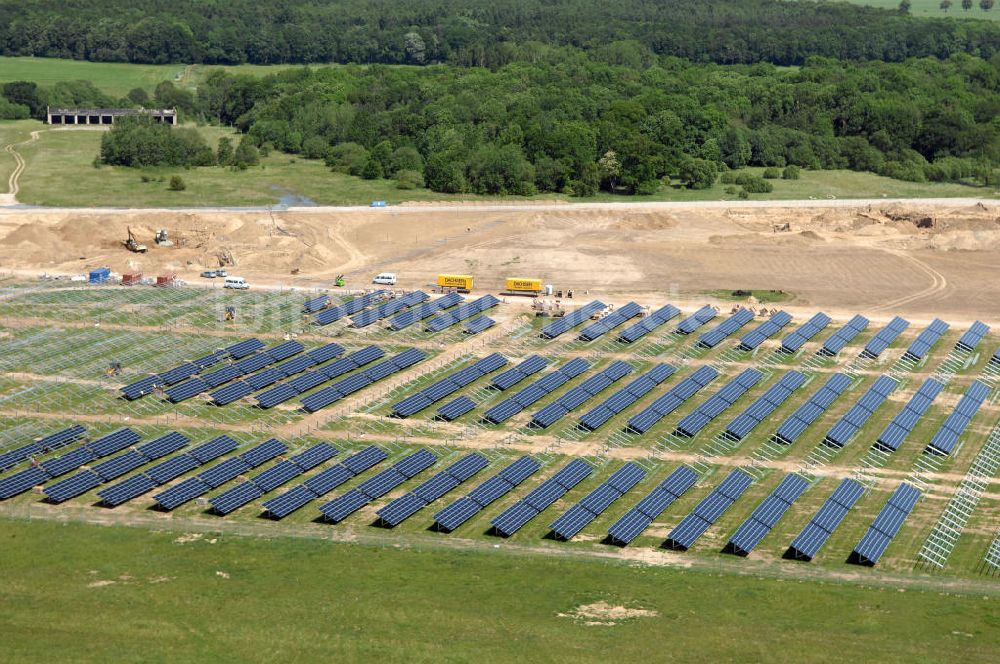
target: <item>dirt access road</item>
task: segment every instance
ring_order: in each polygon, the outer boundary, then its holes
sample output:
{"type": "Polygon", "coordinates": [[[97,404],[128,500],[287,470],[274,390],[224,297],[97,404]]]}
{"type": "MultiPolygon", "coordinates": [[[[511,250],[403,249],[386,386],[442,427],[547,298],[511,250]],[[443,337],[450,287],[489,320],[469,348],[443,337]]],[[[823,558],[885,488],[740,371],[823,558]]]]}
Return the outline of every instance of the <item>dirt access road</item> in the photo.
{"type": "Polygon", "coordinates": [[[364,287],[378,271],[397,271],[402,288],[424,288],[441,272],[474,273],[479,291],[499,291],[506,276],[536,277],[584,297],[601,297],[612,303],[634,299],[642,304],[704,301],[706,290],[776,289],[795,295],[782,307],[836,313],[905,313],[916,321],[941,316],[956,325],[976,318],[1000,324],[1000,208],[995,202],[964,200],[862,201],[837,200],[740,203],[503,204],[407,205],[385,209],[341,208],[270,210],[87,210],[0,208],[0,270],[78,274],[104,264],[116,271],[173,272],[192,282],[201,270],[219,266],[220,256],[231,254],[237,265],[229,271],[259,284],[302,286],[329,285],[334,275],[346,273],[350,287],[364,287]],[[129,225],[151,249],[146,255],[131,254],[121,245],[129,225]],[[158,228],[167,228],[178,246],[157,248],[151,241],[158,228]],[[787,222],[791,231],[776,231],[787,222]]]}

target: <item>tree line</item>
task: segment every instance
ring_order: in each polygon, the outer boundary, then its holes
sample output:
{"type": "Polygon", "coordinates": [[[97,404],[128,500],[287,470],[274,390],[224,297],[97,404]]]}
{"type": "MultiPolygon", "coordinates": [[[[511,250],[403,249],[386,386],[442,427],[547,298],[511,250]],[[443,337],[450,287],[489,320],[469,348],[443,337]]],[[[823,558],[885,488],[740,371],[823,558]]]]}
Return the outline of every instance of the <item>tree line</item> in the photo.
{"type": "Polygon", "coordinates": [[[989,59],[1000,49],[1000,26],[988,21],[911,18],[904,12],[829,2],[770,0],[731,0],[724,2],[689,0],[621,0],[605,3],[582,0],[493,0],[284,0],[279,3],[239,0],[94,0],[83,2],[61,0],[0,0],[0,54],[57,57],[108,62],[242,64],[315,63],[451,64],[497,68],[518,61],[532,62],[541,46],[571,46],[584,49],[612,64],[635,64],[635,53],[605,47],[612,42],[636,41],[654,54],[722,64],[766,62],[781,65],[800,65],[812,56],[897,62],[913,57],[944,57],[963,52],[989,59]]]}

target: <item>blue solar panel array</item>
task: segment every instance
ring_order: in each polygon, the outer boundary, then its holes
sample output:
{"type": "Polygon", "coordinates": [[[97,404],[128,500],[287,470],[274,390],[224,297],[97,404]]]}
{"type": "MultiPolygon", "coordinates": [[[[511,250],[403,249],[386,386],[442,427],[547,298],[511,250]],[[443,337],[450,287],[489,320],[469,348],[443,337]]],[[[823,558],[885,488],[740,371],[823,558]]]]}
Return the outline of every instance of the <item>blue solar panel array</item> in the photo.
{"type": "Polygon", "coordinates": [[[446,421],[452,421],[468,413],[475,409],[476,404],[469,396],[462,395],[438,408],[436,412],[439,418],[446,421]]]}
{"type": "Polygon", "coordinates": [[[387,527],[395,527],[417,512],[468,480],[489,465],[488,459],[480,454],[472,453],[465,456],[444,470],[415,488],[410,492],[396,499],[377,511],[380,522],[387,527]]]}
{"type": "Polygon", "coordinates": [[[491,521],[494,531],[501,536],[509,537],[583,480],[592,474],[593,467],[581,459],[574,459],[556,473],[491,521]]]}
{"type": "Polygon", "coordinates": [[[990,386],[975,380],[968,388],[953,411],[938,430],[927,447],[925,451],[940,455],[948,455],[953,451],[959,439],[990,393],[990,386]]]}
{"type": "Polygon", "coordinates": [[[863,426],[885,400],[897,387],[898,383],[894,378],[887,376],[881,376],[875,382],[858,401],[826,434],[824,443],[837,447],[843,447],[849,443],[854,436],[863,426]]]}
{"type": "Polygon", "coordinates": [[[550,339],[555,338],[586,321],[593,315],[605,309],[607,305],[602,302],[595,300],[583,306],[571,313],[563,317],[558,319],[542,328],[540,335],[543,338],[550,339]]]}
{"type": "Polygon", "coordinates": [[[518,459],[462,497],[438,512],[434,517],[436,526],[443,531],[453,531],[487,506],[504,496],[541,468],[539,462],[529,456],[523,456],[518,459]]]}
{"type": "Polygon", "coordinates": [[[226,358],[240,359],[264,347],[263,343],[254,337],[237,343],[223,349],[189,362],[184,363],[171,369],[156,375],[149,376],[120,388],[124,398],[128,400],[135,400],[153,392],[157,388],[169,387],[186,380],[226,358]]]}
{"type": "Polygon", "coordinates": [[[869,323],[868,319],[860,315],[855,315],[848,323],[839,329],[824,342],[817,355],[834,356],[841,352],[850,342],[868,327],[869,323]]]}
{"type": "Polygon", "coordinates": [[[833,374],[813,395],[779,426],[775,435],[778,442],[789,444],[794,443],[803,432],[824,413],[832,404],[851,385],[851,380],[848,376],[841,374],[833,374]]]}
{"type": "MultiPolygon", "coordinates": [[[[201,375],[171,387],[164,392],[171,402],[176,403],[189,399],[201,393],[252,373],[302,352],[305,348],[299,341],[291,340],[253,355],[246,356],[235,363],[208,374],[201,375]]],[[[244,381],[238,381],[212,393],[212,399],[218,405],[225,405],[250,394],[254,388],[244,381]]]]}
{"type": "Polygon", "coordinates": [[[909,326],[909,322],[896,315],[886,327],[877,332],[864,348],[861,353],[861,357],[876,358],[894,342],[909,326]]]}
{"type": "Polygon", "coordinates": [[[698,481],[698,473],[686,466],[681,466],[674,471],[649,494],[608,529],[608,534],[612,541],[626,546],[637,537],[678,498],[680,497],[698,481]]]}
{"type": "Polygon", "coordinates": [[[422,449],[404,458],[389,468],[361,483],[356,487],[320,507],[320,511],[328,521],[339,522],[374,500],[386,494],[404,482],[436,463],[437,457],[427,449],[422,449]]]}
{"type": "Polygon", "coordinates": [[[741,337],[738,349],[745,351],[749,351],[755,349],[766,340],[778,333],[791,322],[792,318],[789,314],[783,311],[778,311],[772,315],[769,319],[741,337]]]}
{"type": "Polygon", "coordinates": [[[754,319],[754,315],[752,311],[741,308],[734,314],[728,318],[711,330],[702,334],[697,341],[697,346],[704,348],[713,348],[727,338],[741,329],[747,324],[754,319]]]}
{"type": "Polygon", "coordinates": [[[65,479],[48,486],[44,490],[46,497],[53,502],[62,502],[78,496],[102,484],[118,478],[139,467],[180,449],[190,442],[186,436],[176,432],[171,432],[124,454],[93,465],[65,479]]]}
{"type": "Polygon", "coordinates": [[[750,389],[763,379],[763,374],[757,369],[747,368],[680,421],[677,426],[676,433],[690,437],[695,436],[705,426],[731,406],[750,389]]]}
{"type": "Polygon", "coordinates": [[[519,364],[495,376],[491,381],[491,386],[499,390],[505,390],[517,384],[526,378],[539,372],[547,366],[548,360],[537,355],[531,355],[526,358],[519,364]]]}
{"type": "Polygon", "coordinates": [[[675,332],[680,334],[687,335],[692,333],[716,317],[717,313],[713,307],[706,305],[691,315],[681,321],[676,328],[675,332]]]}
{"type": "Polygon", "coordinates": [[[281,461],[272,467],[221,493],[209,500],[214,511],[222,515],[226,515],[248,503],[312,469],[337,455],[339,451],[328,443],[320,442],[306,450],[281,461]]]}
{"type": "MultiPolygon", "coordinates": [[[[287,401],[320,385],[366,365],[384,356],[384,351],[375,346],[368,346],[325,366],[302,372],[294,378],[273,388],[256,395],[257,406],[261,408],[271,408],[287,401]]],[[[344,349],[333,343],[305,354],[318,365],[342,354],[344,349]]],[[[409,349],[389,360],[401,370],[423,359],[426,355],[418,349],[409,349]]]]}
{"type": "Polygon", "coordinates": [[[355,328],[361,328],[366,327],[378,321],[395,315],[404,309],[418,305],[429,299],[429,295],[422,291],[414,291],[401,297],[392,299],[376,307],[361,312],[351,318],[350,325],[355,328]]]}
{"type": "Polygon", "coordinates": [[[795,353],[806,343],[812,339],[829,325],[831,321],[830,317],[822,312],[818,312],[806,322],[785,337],[782,341],[780,350],[786,353],[795,353]]]}
{"type": "Polygon", "coordinates": [[[696,394],[719,375],[717,370],[710,366],[703,366],[683,380],[662,396],[658,398],[644,410],[629,419],[627,428],[638,433],[644,433],[696,394]]]}
{"type": "Polygon", "coordinates": [[[880,435],[875,444],[879,448],[890,451],[898,450],[920,419],[926,412],[931,404],[943,389],[944,385],[933,379],[927,379],[913,396],[904,408],[890,423],[880,435]]]}
{"type": "Polygon", "coordinates": [[[900,484],[891,496],[851,554],[849,561],[868,566],[872,566],[877,563],[906,520],[921,495],[918,489],[904,482],[900,484]]]}
{"type": "Polygon", "coordinates": [[[584,498],[570,508],[553,522],[550,527],[557,538],[568,540],[572,538],[645,477],[646,473],[640,466],[630,462],[624,465],[584,498]]]}
{"type": "Polygon", "coordinates": [[[994,366],[1000,366],[1000,349],[998,349],[993,355],[990,360],[989,363],[994,366]]]}
{"type": "Polygon", "coordinates": [[[306,301],[303,305],[303,311],[308,314],[315,313],[327,307],[332,303],[328,295],[322,295],[306,301]]]}
{"type": "Polygon", "coordinates": [[[412,395],[393,405],[392,412],[394,416],[403,418],[411,416],[469,385],[484,376],[506,365],[508,360],[497,352],[488,356],[412,395]]]}
{"type": "Polygon", "coordinates": [[[417,322],[422,321],[442,311],[458,304],[462,302],[464,298],[457,293],[452,292],[434,300],[400,313],[393,317],[389,322],[390,329],[399,331],[417,322]]]}
{"type": "Polygon", "coordinates": [[[475,316],[498,305],[500,301],[492,295],[486,295],[468,303],[460,305],[450,311],[442,313],[429,319],[424,326],[426,332],[438,332],[475,316]]]}
{"type": "Polygon", "coordinates": [[[695,543],[725,512],[753,483],[753,477],[741,470],[735,469],[678,524],[669,534],[665,542],[665,547],[677,550],[686,550],[692,547],[695,543]]]}
{"type": "Polygon", "coordinates": [[[945,322],[939,319],[935,318],[927,328],[923,330],[913,342],[904,354],[904,358],[916,361],[922,360],[933,346],[948,330],[950,326],[945,322]]]}
{"type": "MultiPolygon", "coordinates": [[[[426,358],[426,353],[419,349],[412,348],[384,361],[374,365],[369,368],[342,379],[333,384],[303,398],[301,402],[304,410],[311,413],[333,404],[376,382],[394,374],[426,358]]],[[[357,359],[364,360],[374,353],[370,353],[357,359]]],[[[380,357],[383,352],[379,350],[380,357]]]]}
{"type": "Polygon", "coordinates": [[[730,422],[725,431],[725,435],[734,440],[739,441],[752,432],[754,428],[772,414],[793,392],[801,387],[806,381],[805,375],[795,371],[789,371],[775,384],[771,387],[742,413],[730,422]]]}
{"type": "Polygon", "coordinates": [[[616,360],[603,370],[597,372],[569,391],[534,414],[531,421],[533,426],[544,428],[550,426],[569,413],[619,380],[633,371],[632,367],[624,361],[616,360]]]}
{"type": "Polygon", "coordinates": [[[346,458],[340,463],[328,468],[281,494],[262,503],[268,516],[274,519],[280,519],[296,511],[310,502],[322,496],[388,458],[387,453],[375,446],[370,446],[346,458]]]}
{"type": "Polygon", "coordinates": [[[666,364],[659,364],[632,381],[625,387],[612,395],[603,402],[583,415],[579,420],[579,424],[582,428],[593,431],[604,425],[609,420],[632,405],[646,394],[665,381],[676,372],[675,368],[666,364]]]}
{"type": "Polygon", "coordinates": [[[596,322],[585,327],[580,331],[579,339],[585,341],[592,341],[599,338],[608,332],[630,320],[642,314],[642,308],[634,302],[630,302],[618,309],[613,311],[596,322]]]}
{"type": "Polygon", "coordinates": [[[964,350],[968,352],[973,352],[990,331],[991,327],[977,320],[973,324],[962,336],[956,344],[956,349],[964,350]]]}
{"type": "Polygon", "coordinates": [[[619,333],[618,337],[618,341],[626,343],[632,343],[640,339],[657,328],[663,325],[679,315],[681,311],[671,304],[667,304],[640,321],[630,326],[619,333]]]}
{"type": "Polygon", "coordinates": [[[172,510],[253,469],[287,451],[287,447],[275,439],[270,439],[247,451],[223,461],[203,471],[197,475],[169,488],[153,497],[161,509],[172,510]]]}
{"type": "Polygon", "coordinates": [[[743,556],[749,555],[753,550],[774,527],[790,507],[805,491],[809,485],[808,481],[796,474],[789,474],[737,529],[729,541],[725,550],[743,556]]]}
{"type": "Polygon", "coordinates": [[[556,370],[547,374],[485,412],[483,417],[491,423],[499,424],[514,416],[585,371],[590,367],[589,362],[581,358],[575,358],[556,370]]]}
{"type": "Polygon", "coordinates": [[[497,322],[492,319],[485,316],[480,316],[469,321],[463,328],[463,332],[470,335],[478,334],[494,326],[497,322]]]}
{"type": "Polygon", "coordinates": [[[34,456],[46,453],[61,448],[82,437],[85,433],[85,428],[80,425],[73,425],[35,441],[0,455],[0,472],[5,471],[34,456]]]}
{"type": "Polygon", "coordinates": [[[342,304],[325,310],[316,315],[314,319],[314,324],[320,326],[331,324],[347,316],[353,315],[370,306],[381,299],[388,292],[384,290],[379,290],[372,293],[366,294],[342,304]]]}
{"type": "Polygon", "coordinates": [[[864,486],[852,479],[844,479],[791,544],[788,553],[789,557],[808,561],[815,557],[830,536],[836,529],[849,511],[865,492],[864,486]]]}
{"type": "Polygon", "coordinates": [[[60,456],[51,458],[35,466],[13,474],[0,481],[0,500],[4,500],[22,493],[51,479],[55,479],[99,458],[113,454],[138,441],[140,436],[126,427],[105,436],[83,444],[78,448],[60,456]]]}

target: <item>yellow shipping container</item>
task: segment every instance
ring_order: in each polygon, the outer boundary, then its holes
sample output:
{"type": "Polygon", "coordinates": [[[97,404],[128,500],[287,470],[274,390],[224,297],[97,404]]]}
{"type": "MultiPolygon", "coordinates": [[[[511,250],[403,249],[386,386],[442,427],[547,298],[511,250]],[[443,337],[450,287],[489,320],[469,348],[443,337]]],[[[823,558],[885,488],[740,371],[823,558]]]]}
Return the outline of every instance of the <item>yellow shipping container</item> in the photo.
{"type": "Polygon", "coordinates": [[[514,278],[506,278],[506,291],[516,291],[538,293],[543,291],[542,280],[538,279],[514,278]]]}
{"type": "Polygon", "coordinates": [[[467,275],[439,274],[437,282],[438,286],[450,288],[457,288],[463,290],[472,290],[473,286],[473,275],[467,275]]]}

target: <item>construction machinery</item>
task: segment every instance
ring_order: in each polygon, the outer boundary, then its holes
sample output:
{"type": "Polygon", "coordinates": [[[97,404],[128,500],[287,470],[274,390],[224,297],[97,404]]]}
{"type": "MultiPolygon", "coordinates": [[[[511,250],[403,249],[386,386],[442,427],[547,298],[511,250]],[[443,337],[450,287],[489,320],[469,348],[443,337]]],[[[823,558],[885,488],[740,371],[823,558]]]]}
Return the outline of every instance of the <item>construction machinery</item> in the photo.
{"type": "Polygon", "coordinates": [[[225,311],[224,317],[224,321],[234,321],[236,316],[236,308],[233,306],[226,306],[225,311]]]}
{"type": "Polygon", "coordinates": [[[118,361],[112,361],[109,365],[105,372],[108,377],[112,377],[120,375],[122,371],[122,364],[118,361]]]}
{"type": "Polygon", "coordinates": [[[129,226],[127,229],[128,236],[124,243],[125,247],[130,251],[134,253],[147,253],[147,246],[139,242],[138,241],[129,226]]]}
{"type": "Polygon", "coordinates": [[[154,241],[156,245],[162,247],[166,247],[173,246],[173,241],[169,240],[168,235],[166,229],[161,229],[157,231],[154,241]]]}
{"type": "Polygon", "coordinates": [[[335,283],[335,287],[344,287],[346,284],[345,276],[342,274],[336,276],[335,283]]]}

